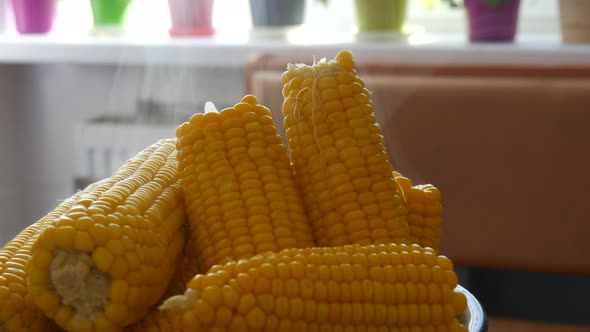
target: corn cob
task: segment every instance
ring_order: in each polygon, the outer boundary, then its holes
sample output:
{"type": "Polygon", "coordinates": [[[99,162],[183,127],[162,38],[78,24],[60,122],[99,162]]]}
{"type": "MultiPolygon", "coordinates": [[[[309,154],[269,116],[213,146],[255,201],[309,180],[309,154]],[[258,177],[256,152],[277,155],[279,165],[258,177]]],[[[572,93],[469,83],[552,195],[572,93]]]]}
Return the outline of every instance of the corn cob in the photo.
{"type": "Polygon", "coordinates": [[[164,298],[184,293],[186,289],[186,285],[195,275],[199,273],[197,257],[198,249],[194,241],[189,240],[187,243],[172,279],[163,297],[164,298]]]}
{"type": "Polygon", "coordinates": [[[209,102],[205,114],[197,114],[177,129],[177,144],[179,167],[190,226],[191,240],[198,244],[198,254],[199,270],[205,272],[213,265],[254,255],[259,253],[293,247],[308,247],[313,245],[312,235],[288,157],[268,108],[258,104],[255,96],[245,96],[241,102],[218,113],[209,102]]]}
{"type": "Polygon", "coordinates": [[[24,230],[0,250],[0,331],[5,332],[22,331],[41,332],[58,330],[57,326],[51,321],[35,306],[27,289],[25,277],[25,268],[31,256],[32,245],[39,235],[53,220],[69,210],[80,197],[82,193],[77,193],[57,206],[55,210],[24,230]]]}
{"type": "Polygon", "coordinates": [[[378,244],[365,246],[353,245],[334,247],[295,249],[286,249],[276,253],[271,252],[213,267],[204,275],[198,275],[190,281],[185,294],[168,299],[160,308],[163,312],[176,317],[183,331],[404,331],[468,331],[456,318],[466,307],[465,295],[453,291],[457,284],[452,262],[444,256],[436,256],[433,250],[415,245],[378,244]]]}
{"type": "Polygon", "coordinates": [[[441,195],[439,190],[431,184],[421,185],[414,185],[410,179],[394,171],[393,174],[395,179],[402,191],[403,195],[408,211],[407,222],[408,220],[410,234],[409,241],[425,247],[431,247],[438,253],[441,233],[442,215],[441,195]]]}
{"type": "Polygon", "coordinates": [[[68,331],[117,331],[143,317],[163,294],[171,278],[185,243],[185,214],[177,172],[175,140],[162,140],[143,151],[129,161],[112,176],[85,190],[69,209],[53,217],[50,223],[40,234],[33,246],[31,260],[27,268],[27,282],[29,291],[36,305],[62,328],[68,331]]]}
{"type": "Polygon", "coordinates": [[[404,242],[409,233],[405,216],[407,212],[397,191],[397,185],[392,176],[392,167],[383,145],[384,141],[374,113],[369,91],[365,88],[363,80],[356,75],[354,61],[350,52],[342,50],[332,62],[323,60],[311,66],[289,64],[287,70],[282,76],[284,101],[283,105],[284,125],[297,181],[299,181],[317,245],[332,245],[404,242]]]}
{"type": "MultiPolygon", "coordinates": [[[[155,308],[139,321],[124,329],[125,332],[180,332],[181,325],[181,318],[172,312],[168,311],[162,311],[156,308],[155,308]]],[[[185,291],[186,287],[184,287],[185,291]]]]}
{"type": "MultiPolygon", "coordinates": [[[[188,240],[179,263],[167,290],[161,299],[166,299],[176,295],[183,294],[186,290],[187,283],[199,273],[197,262],[197,252],[195,241],[188,240]]],[[[124,329],[125,332],[166,331],[168,332],[177,331],[180,325],[178,319],[174,316],[167,312],[159,311],[156,307],[138,321],[124,329]]]]}
{"type": "MultiPolygon", "coordinates": [[[[183,294],[186,290],[187,283],[199,273],[198,266],[198,250],[195,244],[189,240],[177,269],[162,299],[167,299],[176,295],[183,294]]],[[[168,332],[179,331],[180,325],[180,319],[171,313],[159,310],[155,308],[137,322],[125,328],[124,332],[137,332],[154,331],[152,332],[164,331],[168,332]]]]}

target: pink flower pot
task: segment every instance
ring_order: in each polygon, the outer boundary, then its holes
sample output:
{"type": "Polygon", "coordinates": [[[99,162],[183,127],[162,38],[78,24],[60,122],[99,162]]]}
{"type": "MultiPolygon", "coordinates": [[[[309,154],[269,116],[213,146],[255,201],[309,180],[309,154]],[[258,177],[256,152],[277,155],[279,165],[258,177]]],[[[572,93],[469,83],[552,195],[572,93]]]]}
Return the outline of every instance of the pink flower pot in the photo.
{"type": "Polygon", "coordinates": [[[169,0],[169,4],[172,26],[169,33],[173,36],[203,36],[212,35],[214,32],[212,25],[213,0],[169,0]]]}

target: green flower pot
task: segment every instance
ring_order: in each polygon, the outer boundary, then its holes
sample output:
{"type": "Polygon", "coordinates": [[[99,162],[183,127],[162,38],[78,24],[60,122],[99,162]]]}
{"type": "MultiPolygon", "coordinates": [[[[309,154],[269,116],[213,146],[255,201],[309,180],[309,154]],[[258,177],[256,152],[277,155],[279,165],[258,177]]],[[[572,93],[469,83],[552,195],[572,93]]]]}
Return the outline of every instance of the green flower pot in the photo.
{"type": "Polygon", "coordinates": [[[357,19],[357,24],[360,32],[394,32],[398,33],[402,31],[402,28],[406,18],[407,0],[355,0],[357,19]]]}
{"type": "Polygon", "coordinates": [[[125,22],[125,17],[129,6],[132,0],[90,0],[92,9],[93,18],[94,26],[122,26],[125,22]]]}

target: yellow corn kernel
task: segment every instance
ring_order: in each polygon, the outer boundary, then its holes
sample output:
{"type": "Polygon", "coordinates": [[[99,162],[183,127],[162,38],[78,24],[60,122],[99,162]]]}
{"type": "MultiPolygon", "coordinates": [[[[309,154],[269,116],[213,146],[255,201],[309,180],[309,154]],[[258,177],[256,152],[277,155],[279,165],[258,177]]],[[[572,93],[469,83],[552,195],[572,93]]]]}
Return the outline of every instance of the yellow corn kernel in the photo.
{"type": "Polygon", "coordinates": [[[427,278],[423,279],[418,271],[439,269],[452,274],[452,264],[447,258],[440,256],[430,265],[425,264],[427,255],[434,255],[434,249],[411,245],[389,243],[363,246],[349,245],[338,247],[318,247],[298,249],[293,248],[256,255],[251,258],[216,266],[207,274],[194,277],[184,295],[175,296],[165,301],[158,312],[151,315],[151,319],[168,315],[167,321],[184,322],[181,331],[230,331],[234,328],[246,330],[269,330],[278,326],[315,330],[322,327],[326,330],[339,330],[342,326],[355,326],[355,331],[361,328],[368,330],[406,330],[411,331],[426,330],[431,326],[464,331],[464,327],[455,318],[465,310],[466,300],[463,294],[451,290],[457,286],[455,278],[446,278],[444,284],[437,284],[427,278]],[[385,270],[395,267],[387,262],[396,262],[395,271],[407,271],[403,282],[387,279],[385,270]],[[263,280],[272,285],[284,284],[284,295],[275,294],[278,286],[265,287],[257,292],[254,284],[263,280]],[[427,295],[418,294],[429,290],[444,295],[435,302],[430,301],[427,295]],[[354,271],[349,271],[350,264],[341,262],[335,255],[351,257],[354,271]],[[221,282],[214,285],[204,281],[212,278],[221,282]],[[406,256],[406,262],[390,258],[398,256],[406,256]],[[223,271],[223,279],[215,276],[223,271]]]}
{"type": "Polygon", "coordinates": [[[398,185],[408,211],[407,221],[408,221],[410,233],[409,238],[409,242],[418,244],[425,247],[430,247],[434,249],[438,252],[440,240],[442,220],[442,214],[441,195],[439,190],[431,184],[421,185],[413,185],[412,181],[395,170],[393,174],[398,185]]]}
{"type": "Polygon", "coordinates": [[[387,242],[404,243],[409,233],[406,217],[407,210],[403,204],[392,174],[392,167],[385,153],[381,133],[370,129],[377,127],[369,92],[354,70],[354,61],[350,52],[342,51],[332,61],[321,61],[313,65],[289,65],[283,77],[285,100],[283,104],[284,125],[288,134],[289,148],[297,180],[302,190],[304,203],[309,215],[315,242],[319,245],[365,244],[387,242]],[[397,198],[397,204],[386,205],[372,204],[366,194],[371,194],[378,203],[397,198]],[[384,223],[366,223],[370,216],[379,216],[385,219],[384,223]],[[336,224],[331,221],[338,219],[336,224]]]}
{"type": "Polygon", "coordinates": [[[286,151],[280,139],[276,141],[277,131],[268,109],[257,103],[255,96],[246,96],[235,106],[218,112],[209,103],[204,114],[197,114],[177,130],[180,171],[186,203],[196,208],[187,210],[191,231],[191,240],[198,244],[200,248],[197,253],[200,271],[206,271],[214,265],[251,256],[259,253],[291,247],[308,247],[313,245],[312,235],[286,151]],[[187,181],[195,176],[197,181],[187,181]]]}
{"type": "Polygon", "coordinates": [[[185,211],[180,184],[178,178],[175,145],[177,140],[170,139],[160,141],[144,150],[131,159],[110,177],[90,186],[72,198],[68,208],[59,208],[48,216],[45,229],[39,231],[39,237],[32,243],[31,260],[36,263],[28,265],[27,286],[34,291],[32,300],[47,316],[53,318],[61,328],[70,331],[117,331],[139,320],[163,295],[173,275],[185,244],[185,211]]]}
{"type": "MultiPolygon", "coordinates": [[[[43,234],[53,222],[66,212],[74,207],[75,203],[84,197],[84,192],[79,192],[65,200],[51,212],[35,223],[25,229],[12,240],[7,243],[0,251],[0,330],[9,332],[26,330],[34,332],[51,331],[59,331],[57,325],[46,317],[43,312],[28,299],[32,295],[44,296],[44,289],[27,287],[28,272],[26,270],[27,263],[31,266],[31,270],[38,271],[39,267],[50,263],[52,258],[50,250],[39,251],[37,256],[31,259],[33,243],[41,237],[45,239],[50,247],[55,247],[55,242],[47,239],[43,234]]],[[[55,312],[52,308],[51,310],[55,315],[55,319],[59,322],[63,317],[70,318],[66,313],[55,312]]],[[[37,282],[46,282],[48,277],[35,274],[31,278],[37,282]]],[[[47,305],[52,306],[52,301],[46,301],[47,305]]],[[[98,185],[94,184],[88,188],[93,188],[98,185]]]]}

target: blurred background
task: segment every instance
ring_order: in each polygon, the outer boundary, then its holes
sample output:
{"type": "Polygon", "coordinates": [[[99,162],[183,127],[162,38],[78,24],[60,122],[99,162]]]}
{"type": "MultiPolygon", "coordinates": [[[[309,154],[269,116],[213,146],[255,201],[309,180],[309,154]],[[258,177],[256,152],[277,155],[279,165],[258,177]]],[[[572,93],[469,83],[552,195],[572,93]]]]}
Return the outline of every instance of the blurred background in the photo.
{"type": "Polygon", "coordinates": [[[431,183],[441,189],[445,208],[441,251],[456,261],[462,284],[475,294],[490,316],[490,331],[590,331],[590,308],[585,302],[590,296],[590,230],[589,195],[590,105],[590,0],[323,0],[0,0],[0,246],[54,208],[58,202],[92,182],[108,176],[130,157],[159,138],[174,137],[176,127],[212,100],[220,109],[238,102],[245,93],[254,93],[275,112],[280,122],[280,75],[288,62],[310,62],[335,55],[340,49],[351,49],[373,98],[393,165],[417,183],[431,183]]]}

